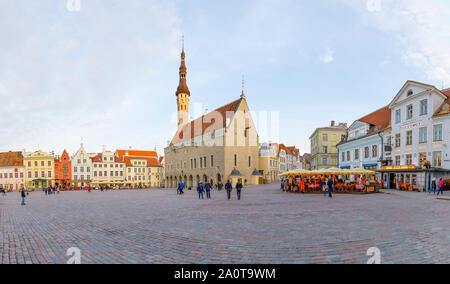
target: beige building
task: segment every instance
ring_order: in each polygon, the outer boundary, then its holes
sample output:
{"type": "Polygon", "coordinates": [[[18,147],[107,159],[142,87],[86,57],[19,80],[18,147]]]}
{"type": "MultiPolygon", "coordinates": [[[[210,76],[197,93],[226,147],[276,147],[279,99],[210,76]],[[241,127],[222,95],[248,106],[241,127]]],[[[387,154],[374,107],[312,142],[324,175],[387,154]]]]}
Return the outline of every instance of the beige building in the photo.
{"type": "Polygon", "coordinates": [[[259,170],[262,175],[261,180],[262,178],[262,183],[266,183],[266,184],[275,182],[279,180],[279,163],[280,159],[278,153],[278,148],[274,145],[265,143],[261,145],[259,153],[259,170]]]}
{"type": "Polygon", "coordinates": [[[342,137],[346,135],[347,127],[347,123],[339,123],[337,126],[333,120],[330,126],[316,129],[310,138],[311,148],[311,170],[325,169],[333,167],[338,167],[339,160],[338,159],[338,152],[337,145],[342,139],[342,137]]]}
{"type": "Polygon", "coordinates": [[[259,149],[258,135],[243,91],[239,99],[206,114],[192,121],[187,121],[189,106],[190,93],[186,81],[185,53],[183,48],[180,72],[180,83],[176,93],[178,114],[178,130],[171,142],[165,150],[165,169],[166,187],[176,187],[181,180],[189,187],[194,188],[199,181],[215,183],[230,180],[235,184],[239,179],[245,184],[255,184],[259,183],[260,174],[257,169],[259,161],[258,153],[259,149]]]}
{"type": "Polygon", "coordinates": [[[163,168],[159,161],[156,151],[125,150],[117,150],[115,155],[121,160],[125,162],[126,167],[125,174],[125,181],[135,187],[152,188],[158,188],[162,186],[163,176],[163,168]]]}

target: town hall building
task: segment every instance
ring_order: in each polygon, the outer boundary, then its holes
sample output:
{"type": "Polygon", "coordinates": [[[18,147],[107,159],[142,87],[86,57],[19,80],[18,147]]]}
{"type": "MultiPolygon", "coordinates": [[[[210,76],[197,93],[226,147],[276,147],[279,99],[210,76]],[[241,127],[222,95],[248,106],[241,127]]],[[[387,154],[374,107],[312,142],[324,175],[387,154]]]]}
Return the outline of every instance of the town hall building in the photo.
{"type": "Polygon", "coordinates": [[[169,188],[174,188],[181,182],[185,183],[187,187],[195,188],[198,182],[225,183],[228,179],[235,185],[239,179],[243,184],[258,184],[261,175],[258,170],[259,156],[259,138],[243,89],[240,98],[236,100],[205,114],[198,118],[191,121],[188,120],[190,93],[186,79],[187,70],[185,62],[184,46],[181,54],[180,79],[176,94],[178,111],[178,129],[174,137],[165,150],[165,185],[169,188]]]}

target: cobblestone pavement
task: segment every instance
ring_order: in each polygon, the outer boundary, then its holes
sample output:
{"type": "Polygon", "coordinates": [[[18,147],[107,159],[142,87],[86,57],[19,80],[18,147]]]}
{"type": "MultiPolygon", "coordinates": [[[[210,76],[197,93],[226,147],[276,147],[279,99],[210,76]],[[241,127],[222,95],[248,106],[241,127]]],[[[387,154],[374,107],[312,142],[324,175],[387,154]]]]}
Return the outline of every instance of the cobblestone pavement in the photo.
{"type": "Polygon", "coordinates": [[[281,193],[277,185],[245,188],[242,200],[227,201],[225,192],[213,192],[213,200],[198,200],[195,192],[188,192],[183,196],[177,196],[175,190],[160,190],[101,192],[67,192],[47,197],[41,192],[31,193],[27,201],[27,206],[20,206],[19,193],[11,193],[6,197],[0,197],[0,263],[65,263],[68,258],[65,254],[69,247],[81,248],[81,263],[367,263],[367,250],[371,247],[377,247],[381,250],[383,263],[450,263],[450,201],[419,193],[389,191],[372,195],[337,195],[331,200],[320,195],[302,195],[281,193]]]}

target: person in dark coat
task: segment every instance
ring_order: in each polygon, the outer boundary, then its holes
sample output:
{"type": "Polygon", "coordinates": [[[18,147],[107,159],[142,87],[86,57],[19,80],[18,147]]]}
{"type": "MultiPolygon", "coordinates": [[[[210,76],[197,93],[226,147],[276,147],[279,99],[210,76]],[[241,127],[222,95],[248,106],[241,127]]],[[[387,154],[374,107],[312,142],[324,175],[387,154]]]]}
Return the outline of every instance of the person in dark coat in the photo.
{"type": "Polygon", "coordinates": [[[240,182],[242,181],[238,181],[237,185],[236,183],[236,188],[238,200],[241,200],[241,193],[243,186],[244,185],[240,182]]]}
{"type": "Polygon", "coordinates": [[[227,195],[229,201],[231,198],[232,185],[230,181],[228,180],[226,184],[225,183],[225,188],[227,192],[227,195]]]}
{"type": "Polygon", "coordinates": [[[333,187],[334,185],[333,181],[330,177],[327,182],[328,188],[329,197],[332,198],[333,187]]]}
{"type": "Polygon", "coordinates": [[[24,188],[21,188],[21,196],[22,200],[21,204],[22,206],[26,205],[25,202],[26,195],[25,190],[24,188]]]}
{"type": "Polygon", "coordinates": [[[211,199],[211,191],[212,187],[211,183],[207,182],[205,186],[206,194],[207,199],[211,199]]]}
{"type": "Polygon", "coordinates": [[[199,199],[204,199],[204,188],[202,183],[200,182],[199,181],[197,188],[198,193],[199,195],[199,199]]]}

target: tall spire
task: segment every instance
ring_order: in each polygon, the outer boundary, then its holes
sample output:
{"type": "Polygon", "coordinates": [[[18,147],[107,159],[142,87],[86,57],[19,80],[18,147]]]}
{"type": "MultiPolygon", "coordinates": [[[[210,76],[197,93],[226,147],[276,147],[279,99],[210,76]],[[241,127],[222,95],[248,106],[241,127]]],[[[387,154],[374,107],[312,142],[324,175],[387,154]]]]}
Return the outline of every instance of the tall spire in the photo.
{"type": "Polygon", "coordinates": [[[176,93],[177,97],[179,94],[186,94],[190,96],[190,92],[188,87],[187,85],[186,78],[187,70],[185,62],[185,58],[184,41],[184,34],[182,37],[182,48],[181,59],[181,63],[180,67],[179,72],[180,79],[178,88],[176,93]]]}

